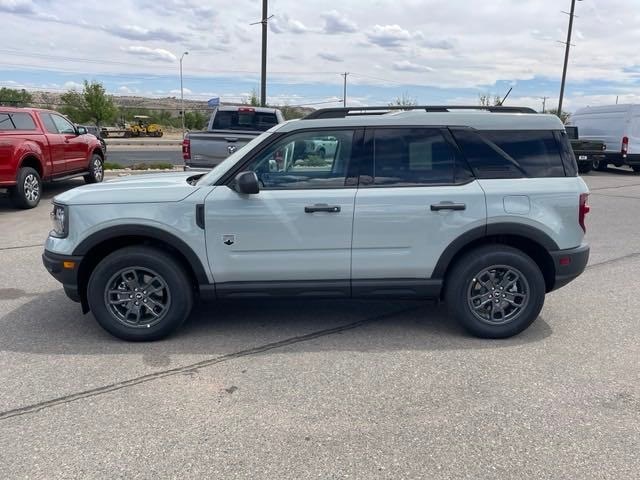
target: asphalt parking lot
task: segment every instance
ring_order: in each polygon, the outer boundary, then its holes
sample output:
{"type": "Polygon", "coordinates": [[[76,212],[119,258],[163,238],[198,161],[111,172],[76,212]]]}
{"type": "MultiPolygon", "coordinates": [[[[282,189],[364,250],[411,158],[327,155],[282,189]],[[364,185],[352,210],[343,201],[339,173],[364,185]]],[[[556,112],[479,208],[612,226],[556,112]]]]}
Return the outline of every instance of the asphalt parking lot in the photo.
{"type": "MultiPolygon", "coordinates": [[[[444,307],[418,302],[317,301],[222,303],[199,307],[183,330],[166,341],[139,345],[118,341],[101,330],[90,315],[83,316],[41,264],[42,244],[49,228],[49,201],[30,211],[15,211],[0,197],[0,257],[3,281],[0,287],[0,478],[261,478],[270,479],[339,478],[636,479],[640,469],[640,175],[619,170],[585,176],[592,191],[587,238],[593,248],[589,268],[576,282],[548,296],[540,318],[520,336],[500,342],[470,338],[448,319],[444,307]]],[[[47,190],[49,196],[83,182],[71,181],[47,190]]]]}

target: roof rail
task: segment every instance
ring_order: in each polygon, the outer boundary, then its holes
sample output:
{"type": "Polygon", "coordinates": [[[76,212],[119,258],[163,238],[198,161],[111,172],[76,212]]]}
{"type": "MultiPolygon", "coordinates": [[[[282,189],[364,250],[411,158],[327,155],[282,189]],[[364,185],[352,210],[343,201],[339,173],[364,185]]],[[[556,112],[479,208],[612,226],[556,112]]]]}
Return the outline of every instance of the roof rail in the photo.
{"type": "Polygon", "coordinates": [[[443,105],[441,106],[434,105],[430,106],[378,106],[325,108],[317,110],[302,118],[306,120],[315,119],[324,119],[345,118],[350,116],[371,115],[382,115],[395,111],[420,110],[431,113],[436,112],[449,112],[453,110],[481,110],[496,113],[526,113],[528,114],[537,113],[534,109],[527,107],[501,106],[473,106],[451,105],[443,105]]]}

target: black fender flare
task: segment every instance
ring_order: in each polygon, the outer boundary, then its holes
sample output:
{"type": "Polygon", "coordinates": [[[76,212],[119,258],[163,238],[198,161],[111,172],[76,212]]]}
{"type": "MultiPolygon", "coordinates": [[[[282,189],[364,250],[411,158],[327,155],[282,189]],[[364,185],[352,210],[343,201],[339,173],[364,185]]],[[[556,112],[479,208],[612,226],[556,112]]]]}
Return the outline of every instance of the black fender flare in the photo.
{"type": "Polygon", "coordinates": [[[548,252],[556,251],[560,249],[556,242],[547,234],[541,230],[532,226],[519,223],[494,223],[475,228],[466,232],[458,237],[452,242],[449,245],[441,255],[436,265],[432,274],[432,279],[443,279],[451,263],[458,253],[471,243],[485,238],[504,235],[523,237],[538,244],[548,252]]]}
{"type": "Polygon", "coordinates": [[[186,259],[194,273],[199,284],[205,285],[210,283],[203,265],[196,253],[182,240],[174,235],[166,231],[156,227],[141,225],[130,225],[129,224],[109,227],[94,233],[83,240],[73,251],[73,256],[85,256],[95,247],[109,240],[125,237],[143,237],[158,241],[168,245],[176,250],[186,259]]]}

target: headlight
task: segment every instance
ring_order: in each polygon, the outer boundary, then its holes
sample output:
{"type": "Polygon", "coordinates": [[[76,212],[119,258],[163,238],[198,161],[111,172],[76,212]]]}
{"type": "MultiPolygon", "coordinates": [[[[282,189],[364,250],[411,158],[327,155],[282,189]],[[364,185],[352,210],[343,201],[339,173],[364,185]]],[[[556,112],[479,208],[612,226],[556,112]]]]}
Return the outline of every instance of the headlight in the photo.
{"type": "Polygon", "coordinates": [[[50,235],[57,238],[65,238],[68,234],[68,207],[63,205],[54,204],[53,209],[50,215],[52,222],[52,229],[50,235]]]}

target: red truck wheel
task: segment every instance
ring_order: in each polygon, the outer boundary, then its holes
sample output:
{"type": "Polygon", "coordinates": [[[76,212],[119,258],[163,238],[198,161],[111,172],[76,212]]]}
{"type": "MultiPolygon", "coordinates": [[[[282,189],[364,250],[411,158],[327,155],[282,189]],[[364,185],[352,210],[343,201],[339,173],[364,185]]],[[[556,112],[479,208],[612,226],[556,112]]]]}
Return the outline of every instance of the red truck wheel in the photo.
{"type": "Polygon", "coordinates": [[[36,170],[30,167],[22,167],[18,172],[16,179],[16,186],[10,189],[10,196],[13,203],[17,208],[28,209],[33,208],[37,206],[40,200],[42,191],[42,182],[40,176],[36,170]]]}

